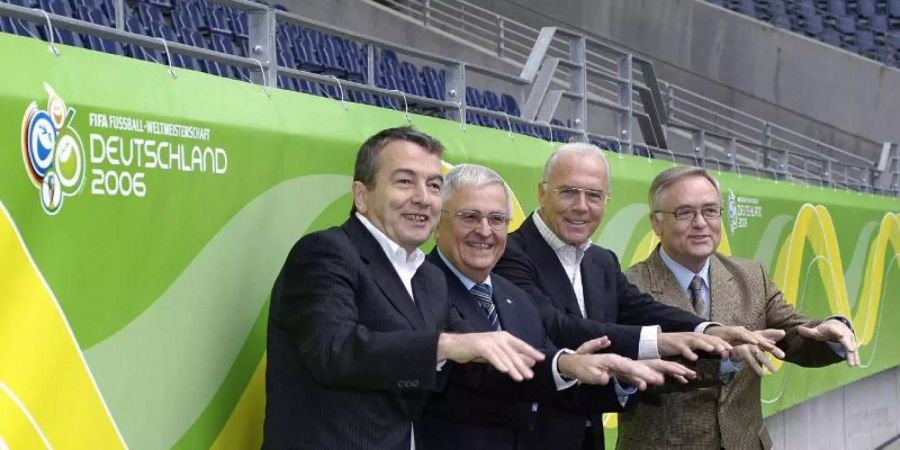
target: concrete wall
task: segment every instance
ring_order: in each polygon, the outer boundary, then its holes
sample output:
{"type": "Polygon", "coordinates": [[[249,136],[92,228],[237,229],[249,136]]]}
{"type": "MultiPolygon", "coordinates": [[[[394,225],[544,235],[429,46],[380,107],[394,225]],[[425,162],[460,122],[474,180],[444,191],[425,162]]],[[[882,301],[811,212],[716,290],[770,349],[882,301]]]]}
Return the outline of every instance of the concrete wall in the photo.
{"type": "Polygon", "coordinates": [[[697,0],[608,0],[547,2],[540,0],[482,0],[480,5],[536,27],[554,24],[563,24],[610,40],[654,60],[662,78],[748,113],[753,114],[874,160],[878,142],[900,140],[900,71],[862,57],[768,25],[697,0]]]}
{"type": "Polygon", "coordinates": [[[781,412],[765,420],[772,436],[775,449],[820,449],[824,448],[845,449],[873,449],[900,435],[900,367],[895,367],[820,396],[781,412]]]}

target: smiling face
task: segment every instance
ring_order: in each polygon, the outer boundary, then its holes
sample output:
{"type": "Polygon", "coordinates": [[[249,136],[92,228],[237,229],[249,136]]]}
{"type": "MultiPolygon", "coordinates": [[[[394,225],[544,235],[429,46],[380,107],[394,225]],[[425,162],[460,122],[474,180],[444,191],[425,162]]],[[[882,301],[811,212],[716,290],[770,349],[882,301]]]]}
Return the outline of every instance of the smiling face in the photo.
{"type": "Polygon", "coordinates": [[[672,214],[661,213],[651,214],[651,222],[655,233],[659,236],[662,246],[667,254],[676,261],[696,273],[702,268],[707,258],[714,253],[721,239],[721,218],[706,218],[698,211],[704,207],[721,207],[721,197],[719,192],[711,182],[702,176],[689,176],[673,183],[659,195],[657,209],[661,211],[675,211],[680,208],[692,208],[696,211],[693,220],[676,220],[672,214]]]}
{"type": "Polygon", "coordinates": [[[354,202],[356,209],[389,238],[408,252],[412,252],[420,245],[425,242],[433,229],[441,208],[440,190],[442,185],[441,164],[439,156],[412,142],[401,140],[395,140],[385,145],[378,156],[377,170],[371,187],[359,181],[353,183],[354,202]]]}
{"type": "Polygon", "coordinates": [[[483,217],[495,214],[508,215],[508,200],[505,188],[501,184],[493,183],[482,186],[463,186],[456,189],[444,207],[447,213],[443,214],[435,234],[436,244],[447,259],[461,272],[475,282],[483,282],[490,273],[505,250],[507,240],[508,224],[499,229],[490,228],[487,219],[482,218],[474,228],[463,224],[456,214],[460,212],[478,212],[483,217]]]}
{"type": "Polygon", "coordinates": [[[560,154],[556,163],[548,173],[546,182],[539,185],[540,216],[551,231],[565,243],[577,246],[588,240],[597,229],[602,219],[605,208],[605,202],[591,202],[584,192],[579,192],[573,200],[562,199],[556,189],[571,188],[608,192],[608,168],[600,156],[594,154],[573,152],[560,154]]]}

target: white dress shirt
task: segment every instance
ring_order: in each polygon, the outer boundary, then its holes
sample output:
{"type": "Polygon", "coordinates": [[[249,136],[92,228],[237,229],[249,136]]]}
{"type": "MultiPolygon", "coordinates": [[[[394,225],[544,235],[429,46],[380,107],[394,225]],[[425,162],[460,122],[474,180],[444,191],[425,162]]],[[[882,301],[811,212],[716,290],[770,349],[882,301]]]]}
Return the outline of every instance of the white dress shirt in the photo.
{"type": "MultiPolygon", "coordinates": [[[[586,251],[591,247],[592,243],[591,238],[577,246],[566,244],[545,224],[539,214],[535,212],[532,216],[538,230],[541,235],[554,251],[563,267],[573,287],[582,317],[586,317],[586,310],[584,304],[584,294],[580,264],[586,251]]],[[[642,327],[639,340],[638,359],[658,359],[660,356],[658,350],[657,335],[661,329],[658,325],[642,327]]]]}

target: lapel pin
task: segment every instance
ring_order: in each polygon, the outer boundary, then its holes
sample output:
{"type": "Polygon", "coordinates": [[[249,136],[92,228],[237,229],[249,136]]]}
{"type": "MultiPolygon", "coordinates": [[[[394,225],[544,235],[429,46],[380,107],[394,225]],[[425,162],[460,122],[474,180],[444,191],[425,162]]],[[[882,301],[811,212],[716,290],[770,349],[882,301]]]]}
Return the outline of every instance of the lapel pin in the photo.
{"type": "Polygon", "coordinates": [[[508,304],[512,304],[513,303],[511,299],[507,298],[506,301],[508,304]]]}

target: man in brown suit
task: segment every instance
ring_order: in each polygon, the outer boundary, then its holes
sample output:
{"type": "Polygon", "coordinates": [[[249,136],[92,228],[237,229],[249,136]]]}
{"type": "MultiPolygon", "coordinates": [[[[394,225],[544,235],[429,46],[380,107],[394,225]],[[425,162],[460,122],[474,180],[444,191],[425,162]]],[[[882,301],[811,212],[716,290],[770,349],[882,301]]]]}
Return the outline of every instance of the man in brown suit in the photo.
{"type": "MultiPolygon", "coordinates": [[[[846,318],[832,317],[822,321],[812,321],[790,306],[759,263],[725,256],[715,251],[720,241],[722,203],[717,181],[703,169],[691,167],[676,167],[660,173],[651,184],[649,195],[651,225],[662,242],[648,258],[627,271],[628,278],[643,291],[648,292],[661,302],[693,312],[709,320],[727,325],[744,326],[751,330],[776,329],[785,333],[773,355],[799,365],[811,367],[828,365],[845,358],[850,366],[858,365],[859,359],[853,333],[846,318]]],[[[756,347],[741,345],[732,350],[729,358],[739,366],[730,381],[687,390],[649,392],[640,398],[636,408],[620,415],[618,448],[741,449],[771,448],[771,440],[763,423],[760,400],[760,377],[763,365],[775,370],[767,356],[756,347]]],[[[729,371],[730,360],[704,368],[711,379],[717,380],[729,371]]]]}

